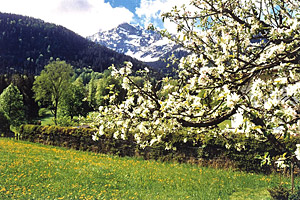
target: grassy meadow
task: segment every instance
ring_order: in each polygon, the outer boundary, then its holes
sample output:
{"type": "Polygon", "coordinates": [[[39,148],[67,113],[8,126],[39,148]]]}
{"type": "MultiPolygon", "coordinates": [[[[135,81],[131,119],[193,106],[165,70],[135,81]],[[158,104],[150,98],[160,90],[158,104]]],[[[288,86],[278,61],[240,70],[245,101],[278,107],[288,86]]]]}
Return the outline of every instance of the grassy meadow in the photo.
{"type": "MultiPolygon", "coordinates": [[[[124,158],[88,152],[84,152],[32,143],[0,138],[0,199],[141,199],[145,200],[149,199],[195,199],[199,200],[236,199],[270,199],[267,188],[277,185],[280,181],[279,176],[272,175],[268,176],[208,168],[204,168],[193,165],[184,164],[166,163],[151,161],[147,161],[135,158],[124,158]]],[[[288,185],[288,179],[282,179],[283,183],[288,185]]]]}

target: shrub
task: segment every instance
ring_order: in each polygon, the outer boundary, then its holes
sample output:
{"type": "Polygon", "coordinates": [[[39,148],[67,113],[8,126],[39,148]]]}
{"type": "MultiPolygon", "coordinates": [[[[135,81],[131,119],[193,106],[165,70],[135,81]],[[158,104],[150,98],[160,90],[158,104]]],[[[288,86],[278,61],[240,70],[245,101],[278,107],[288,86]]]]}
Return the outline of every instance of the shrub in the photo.
{"type": "Polygon", "coordinates": [[[300,198],[300,186],[296,187],[295,191],[291,194],[290,193],[289,200],[299,200],[300,198]]]}
{"type": "Polygon", "coordinates": [[[8,119],[3,112],[0,111],[0,137],[1,135],[5,136],[9,133],[10,129],[10,124],[8,119]]]}
{"type": "Polygon", "coordinates": [[[134,156],[135,148],[135,144],[129,141],[120,140],[116,140],[112,138],[106,137],[100,138],[100,141],[94,141],[92,138],[96,131],[95,129],[87,128],[64,127],[52,126],[23,125],[22,125],[20,129],[20,139],[29,141],[33,142],[37,142],[49,145],[61,146],[75,149],[79,150],[90,151],[105,153],[109,153],[116,154],[122,156],[134,156]]]}
{"type": "Polygon", "coordinates": [[[268,189],[269,192],[272,198],[272,199],[277,200],[288,200],[289,196],[289,190],[282,186],[283,185],[278,185],[280,186],[277,186],[273,188],[268,189]]]}

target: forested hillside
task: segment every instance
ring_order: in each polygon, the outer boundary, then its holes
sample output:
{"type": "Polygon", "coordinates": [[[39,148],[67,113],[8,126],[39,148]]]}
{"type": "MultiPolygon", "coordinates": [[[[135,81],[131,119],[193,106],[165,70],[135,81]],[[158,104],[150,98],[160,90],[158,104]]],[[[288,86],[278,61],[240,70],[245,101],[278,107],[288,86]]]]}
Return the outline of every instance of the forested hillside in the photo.
{"type": "Polygon", "coordinates": [[[49,61],[49,60],[58,58],[64,60],[72,65],[76,68],[86,67],[90,66],[95,71],[101,72],[113,64],[118,65],[123,64],[124,61],[131,61],[137,67],[143,64],[142,63],[130,57],[113,51],[103,46],[94,43],[61,26],[45,22],[41,20],[29,17],[14,14],[0,13],[0,73],[17,73],[38,74],[49,61]]]}

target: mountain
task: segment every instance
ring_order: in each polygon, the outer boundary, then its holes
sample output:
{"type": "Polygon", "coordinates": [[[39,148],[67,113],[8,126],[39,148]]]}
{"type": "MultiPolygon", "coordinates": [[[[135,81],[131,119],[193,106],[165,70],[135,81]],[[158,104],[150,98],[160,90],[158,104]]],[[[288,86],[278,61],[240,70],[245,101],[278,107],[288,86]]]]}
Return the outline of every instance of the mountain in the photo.
{"type": "Polygon", "coordinates": [[[90,41],[61,26],[45,22],[39,19],[19,15],[4,13],[0,13],[0,74],[9,73],[19,73],[38,74],[49,61],[49,60],[58,58],[72,64],[75,68],[90,67],[95,71],[101,72],[113,64],[118,65],[123,65],[124,61],[131,61],[136,68],[137,67],[144,65],[142,62],[122,54],[90,41]]]}
{"type": "MultiPolygon", "coordinates": [[[[106,31],[101,31],[89,37],[90,40],[100,44],[118,52],[133,57],[146,63],[154,67],[157,67],[157,65],[162,65],[160,59],[166,58],[170,55],[175,52],[180,57],[186,54],[180,48],[180,47],[173,42],[163,37],[158,33],[151,31],[145,29],[140,26],[136,25],[131,25],[127,23],[124,23],[113,29],[106,31]]],[[[166,63],[162,64],[166,66],[166,63]]]]}

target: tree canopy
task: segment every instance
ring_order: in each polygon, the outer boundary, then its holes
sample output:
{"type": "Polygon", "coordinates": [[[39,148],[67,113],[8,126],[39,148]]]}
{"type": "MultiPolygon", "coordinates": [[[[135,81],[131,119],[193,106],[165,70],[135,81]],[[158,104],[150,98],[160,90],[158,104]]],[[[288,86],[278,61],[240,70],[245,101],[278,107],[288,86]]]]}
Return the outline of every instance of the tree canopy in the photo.
{"type": "Polygon", "coordinates": [[[32,90],[33,83],[35,79],[33,75],[12,74],[0,74],[0,93],[11,84],[15,85],[20,91],[23,97],[23,101],[25,106],[25,117],[28,123],[35,119],[38,115],[38,109],[39,109],[38,105],[33,98],[34,94],[32,90]]]}
{"type": "Polygon", "coordinates": [[[4,90],[0,96],[0,112],[5,115],[1,117],[4,122],[7,119],[10,125],[17,127],[21,125],[21,124],[25,122],[25,107],[23,101],[23,97],[18,88],[12,84],[11,84],[6,88],[4,90]]]}
{"type": "Polygon", "coordinates": [[[68,92],[71,85],[71,79],[74,72],[72,66],[64,61],[57,60],[52,62],[45,66],[44,70],[42,70],[41,75],[37,76],[33,86],[33,90],[35,93],[35,99],[43,105],[48,107],[52,112],[54,116],[55,124],[57,118],[58,108],[67,92],[68,92]]]}
{"type": "MultiPolygon", "coordinates": [[[[299,77],[300,39],[300,2],[295,0],[227,0],[191,0],[189,5],[175,6],[171,12],[163,14],[163,19],[177,24],[177,36],[172,35],[165,30],[161,31],[163,35],[176,42],[189,51],[189,55],[180,60],[176,78],[172,77],[165,77],[155,82],[147,78],[149,73],[147,69],[144,71],[145,79],[143,87],[136,85],[130,76],[132,67],[130,63],[119,69],[114,68],[113,76],[123,77],[123,86],[128,92],[128,98],[120,105],[101,108],[99,118],[100,126],[100,135],[113,128],[120,130],[115,133],[115,137],[125,138],[128,131],[134,132],[138,144],[143,135],[148,135],[152,136],[152,141],[143,141],[142,146],[150,145],[161,140],[167,134],[176,132],[184,128],[189,132],[222,134],[233,132],[229,129],[220,130],[218,125],[231,117],[238,112],[243,114],[244,122],[240,128],[243,132],[259,139],[267,139],[277,146],[280,151],[300,166],[299,162],[288,149],[277,140],[278,137],[287,137],[298,134],[299,121],[300,75],[299,77]],[[170,80],[176,79],[177,84],[170,84],[170,80]],[[169,95],[161,95],[166,93],[170,91],[169,95]]],[[[166,147],[170,148],[171,144],[166,143],[166,147]]]]}
{"type": "Polygon", "coordinates": [[[62,104],[61,109],[60,109],[64,116],[70,116],[72,120],[74,116],[86,116],[90,109],[87,101],[85,101],[86,96],[86,90],[82,80],[79,76],[74,82],[72,82],[70,86],[68,91],[66,91],[63,100],[62,104]]]}

